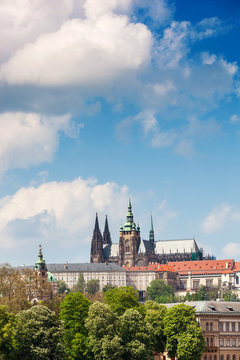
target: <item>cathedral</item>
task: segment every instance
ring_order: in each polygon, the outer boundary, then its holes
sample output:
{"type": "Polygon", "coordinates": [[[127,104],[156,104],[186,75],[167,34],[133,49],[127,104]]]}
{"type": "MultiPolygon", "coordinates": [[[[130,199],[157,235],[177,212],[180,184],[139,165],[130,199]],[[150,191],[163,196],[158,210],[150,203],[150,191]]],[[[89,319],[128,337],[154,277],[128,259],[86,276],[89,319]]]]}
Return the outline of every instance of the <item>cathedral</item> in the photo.
{"type": "Polygon", "coordinates": [[[182,261],[201,260],[203,259],[203,250],[198,248],[195,239],[171,240],[155,240],[154,233],[152,215],[150,223],[149,240],[141,239],[140,226],[135,224],[132,210],[131,201],[129,200],[127,216],[126,217],[126,223],[120,227],[120,232],[119,243],[112,243],[111,237],[108,224],[107,216],[106,216],[104,232],[101,235],[97,213],[96,216],[95,225],[92,238],[90,261],[92,263],[115,263],[123,267],[140,266],[145,266],[156,262],[164,264],[168,262],[182,261]]]}

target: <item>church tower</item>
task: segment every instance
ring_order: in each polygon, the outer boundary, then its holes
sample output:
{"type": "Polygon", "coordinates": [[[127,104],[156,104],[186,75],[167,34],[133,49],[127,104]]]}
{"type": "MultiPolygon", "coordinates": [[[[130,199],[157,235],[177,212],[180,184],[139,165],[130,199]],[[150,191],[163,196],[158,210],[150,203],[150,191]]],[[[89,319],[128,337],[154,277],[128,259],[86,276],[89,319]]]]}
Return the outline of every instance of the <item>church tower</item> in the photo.
{"type": "Polygon", "coordinates": [[[119,265],[122,266],[135,266],[136,264],[136,260],[140,243],[140,227],[135,225],[133,218],[132,208],[130,199],[129,198],[128,210],[126,222],[124,226],[121,226],[120,230],[119,253],[119,265]]]}
{"type": "Polygon", "coordinates": [[[153,226],[152,213],[151,215],[150,228],[149,235],[149,239],[150,243],[154,244],[154,231],[153,226]]]}
{"type": "Polygon", "coordinates": [[[106,214],[105,225],[105,226],[103,234],[103,244],[110,245],[112,244],[111,238],[109,230],[108,223],[107,215],[106,214]]]}
{"type": "Polygon", "coordinates": [[[103,241],[101,232],[99,228],[98,217],[97,213],[96,215],[95,226],[93,232],[92,240],[91,245],[91,249],[90,262],[93,263],[99,263],[104,262],[103,245],[103,241]]]}
{"type": "Polygon", "coordinates": [[[41,245],[39,245],[39,250],[37,262],[35,264],[35,270],[38,271],[39,275],[43,278],[47,278],[48,276],[47,271],[47,267],[44,259],[43,258],[43,254],[41,245]]]}

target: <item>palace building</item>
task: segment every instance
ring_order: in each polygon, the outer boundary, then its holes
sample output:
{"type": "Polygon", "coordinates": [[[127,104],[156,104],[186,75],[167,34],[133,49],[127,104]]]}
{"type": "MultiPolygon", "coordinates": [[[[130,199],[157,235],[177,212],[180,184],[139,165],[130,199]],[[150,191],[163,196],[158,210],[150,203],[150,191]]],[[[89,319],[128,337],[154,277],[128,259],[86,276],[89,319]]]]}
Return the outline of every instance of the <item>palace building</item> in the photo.
{"type": "Polygon", "coordinates": [[[149,239],[145,240],[141,238],[140,227],[134,221],[131,202],[129,199],[128,210],[126,218],[126,223],[120,227],[120,232],[119,243],[112,243],[108,223],[107,216],[106,216],[104,232],[102,236],[99,226],[98,217],[97,213],[96,216],[95,225],[92,238],[90,261],[92,263],[101,263],[108,262],[115,263],[121,266],[127,267],[138,266],[145,266],[157,262],[163,264],[170,262],[182,261],[203,260],[203,253],[202,249],[199,249],[195,239],[169,240],[155,240],[152,216],[150,224],[149,239]]]}

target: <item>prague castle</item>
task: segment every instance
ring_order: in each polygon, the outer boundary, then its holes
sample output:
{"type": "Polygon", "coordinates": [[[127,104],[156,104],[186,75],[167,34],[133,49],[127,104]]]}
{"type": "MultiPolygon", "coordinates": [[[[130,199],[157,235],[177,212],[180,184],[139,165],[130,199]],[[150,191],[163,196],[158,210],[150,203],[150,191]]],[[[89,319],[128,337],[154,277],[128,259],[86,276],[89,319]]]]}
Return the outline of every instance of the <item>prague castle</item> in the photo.
{"type": "Polygon", "coordinates": [[[132,210],[131,201],[129,200],[127,217],[125,225],[120,227],[120,232],[119,243],[112,243],[108,223],[107,216],[106,216],[104,232],[102,236],[99,226],[98,217],[96,213],[95,225],[92,238],[90,261],[92,263],[102,263],[106,262],[115,263],[121,266],[127,267],[138,266],[145,266],[156,262],[164,264],[171,262],[181,261],[202,260],[203,258],[203,251],[199,249],[195,240],[196,239],[170,240],[155,240],[152,217],[151,218],[149,236],[149,240],[141,239],[140,226],[135,224],[132,210]]]}

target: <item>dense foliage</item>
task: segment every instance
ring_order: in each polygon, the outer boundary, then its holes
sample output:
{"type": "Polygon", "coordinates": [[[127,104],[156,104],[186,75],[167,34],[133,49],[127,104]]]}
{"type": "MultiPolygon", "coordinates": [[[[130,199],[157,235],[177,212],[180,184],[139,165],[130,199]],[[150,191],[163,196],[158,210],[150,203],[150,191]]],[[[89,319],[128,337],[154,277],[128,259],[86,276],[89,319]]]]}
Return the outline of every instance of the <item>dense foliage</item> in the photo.
{"type": "MultiPolygon", "coordinates": [[[[205,342],[195,317],[195,312],[192,307],[183,304],[171,306],[168,310],[165,305],[159,304],[165,298],[175,300],[172,290],[160,281],[152,282],[148,290],[149,297],[157,301],[148,300],[144,305],[139,303],[138,292],[131,287],[106,287],[104,294],[97,292],[99,285],[96,281],[84,284],[81,277],[76,287],[67,294],[64,283],[60,282],[58,286],[59,293],[53,298],[49,297],[48,287],[39,288],[39,281],[31,271],[28,272],[27,281],[21,277],[17,270],[5,265],[0,273],[0,289],[2,296],[0,300],[6,306],[0,306],[0,360],[7,360],[107,360],[152,360],[154,353],[162,353],[166,348],[171,356],[177,356],[179,360],[199,360],[204,349],[205,342]],[[23,288],[19,288],[18,280],[23,288]],[[45,289],[48,296],[44,296],[45,289]],[[37,295],[42,301],[36,299],[37,295]],[[87,292],[83,295],[83,289],[87,292]]],[[[203,291],[201,288],[199,292],[202,296],[203,291]]]]}

